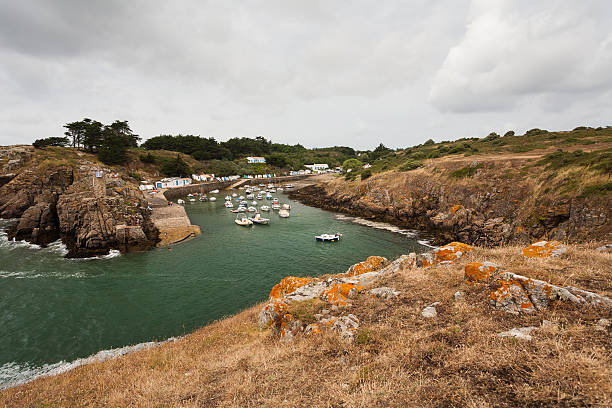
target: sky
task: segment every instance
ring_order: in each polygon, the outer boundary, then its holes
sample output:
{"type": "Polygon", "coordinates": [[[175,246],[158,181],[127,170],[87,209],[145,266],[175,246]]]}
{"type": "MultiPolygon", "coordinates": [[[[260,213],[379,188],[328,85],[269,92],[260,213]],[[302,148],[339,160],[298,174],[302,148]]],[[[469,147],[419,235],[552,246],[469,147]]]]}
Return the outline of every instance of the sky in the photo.
{"type": "Polygon", "coordinates": [[[518,134],[535,127],[551,130],[568,130],[580,126],[612,126],[612,0],[381,0],[279,0],[219,1],[187,0],[166,1],[146,0],[0,0],[0,144],[30,143],[37,138],[63,135],[63,124],[87,117],[106,123],[128,119],[133,131],[145,139],[162,134],[191,134],[223,140],[260,135],[277,142],[315,147],[343,145],[369,150],[381,143],[394,148],[412,146],[431,138],[438,141],[514,131],[518,134]]]}

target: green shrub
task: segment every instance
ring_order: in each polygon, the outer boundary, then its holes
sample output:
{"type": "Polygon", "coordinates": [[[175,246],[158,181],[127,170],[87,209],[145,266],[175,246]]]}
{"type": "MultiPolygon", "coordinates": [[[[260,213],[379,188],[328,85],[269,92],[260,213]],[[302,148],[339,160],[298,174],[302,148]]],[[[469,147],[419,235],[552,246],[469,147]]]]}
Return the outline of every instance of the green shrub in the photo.
{"type": "Polygon", "coordinates": [[[425,146],[427,146],[435,144],[435,141],[432,139],[428,139],[427,141],[422,144],[425,146]]]}
{"type": "Polygon", "coordinates": [[[140,161],[144,163],[154,163],[158,160],[157,159],[153,154],[149,153],[147,154],[141,154],[139,157],[140,161]]]}
{"type": "Polygon", "coordinates": [[[612,192],[612,182],[608,182],[604,183],[598,184],[593,184],[586,186],[580,196],[582,198],[584,198],[595,195],[604,195],[608,194],[612,192]]]}
{"type": "Polygon", "coordinates": [[[459,169],[450,173],[450,176],[454,178],[466,178],[471,177],[476,174],[477,170],[482,166],[480,165],[476,165],[478,166],[470,167],[470,166],[459,169]]]}
{"type": "Polygon", "coordinates": [[[407,161],[401,166],[399,168],[400,171],[409,171],[422,167],[423,163],[418,161],[407,161]]]}
{"type": "Polygon", "coordinates": [[[372,176],[372,173],[370,169],[365,169],[361,174],[361,180],[364,180],[372,176]]]}
{"type": "Polygon", "coordinates": [[[143,180],[142,179],[141,175],[139,173],[135,172],[131,172],[127,174],[129,175],[129,176],[139,181],[143,180]]]}

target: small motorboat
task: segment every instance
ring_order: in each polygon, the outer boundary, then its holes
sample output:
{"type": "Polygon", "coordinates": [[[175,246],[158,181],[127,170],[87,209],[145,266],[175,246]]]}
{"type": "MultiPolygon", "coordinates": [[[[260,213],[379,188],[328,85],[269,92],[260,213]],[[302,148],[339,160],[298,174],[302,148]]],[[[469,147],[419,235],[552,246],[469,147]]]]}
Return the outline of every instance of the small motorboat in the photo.
{"type": "Polygon", "coordinates": [[[265,197],[267,200],[271,200],[272,199],[272,195],[268,192],[265,197]]]}
{"type": "Polygon", "coordinates": [[[249,227],[253,225],[253,222],[246,217],[247,216],[241,215],[243,216],[239,216],[234,220],[237,225],[249,227]]]}
{"type": "Polygon", "coordinates": [[[279,212],[279,217],[284,218],[289,218],[290,216],[290,212],[287,210],[281,209],[279,212]]]}
{"type": "Polygon", "coordinates": [[[291,208],[292,207],[288,204],[282,204],[281,208],[286,210],[290,210],[291,208]]]}
{"type": "Polygon", "coordinates": [[[240,200],[245,200],[245,196],[242,195],[240,196],[239,197],[240,200]]]}
{"type": "Polygon", "coordinates": [[[177,201],[177,205],[178,204],[182,205],[186,203],[185,202],[183,199],[178,199],[177,201]]]}
{"type": "Polygon", "coordinates": [[[274,199],[273,197],[273,203],[278,203],[279,201],[279,199],[275,197],[274,199]]]}
{"type": "Polygon", "coordinates": [[[342,236],[342,234],[337,233],[335,234],[322,234],[318,236],[314,236],[317,241],[326,242],[335,242],[339,240],[342,236]]]}
{"type": "Polygon", "coordinates": [[[262,219],[261,214],[257,213],[254,217],[249,217],[249,221],[250,219],[252,222],[257,224],[268,225],[270,220],[267,218],[263,218],[262,219]]]}
{"type": "Polygon", "coordinates": [[[294,188],[294,185],[292,184],[287,184],[286,183],[285,188],[294,188]]]}
{"type": "Polygon", "coordinates": [[[243,207],[237,207],[239,208],[230,210],[230,212],[235,213],[241,213],[246,212],[246,209],[243,207]]]}
{"type": "Polygon", "coordinates": [[[252,206],[249,206],[247,210],[249,212],[257,212],[257,208],[252,206]]]}
{"type": "Polygon", "coordinates": [[[190,202],[194,202],[197,200],[194,198],[190,198],[189,200],[190,202]]]}
{"type": "Polygon", "coordinates": [[[215,194],[219,193],[219,190],[217,189],[210,191],[210,193],[215,194]]]}
{"type": "Polygon", "coordinates": [[[246,197],[246,199],[250,200],[254,199],[254,195],[252,194],[248,194],[246,197]]]}
{"type": "Polygon", "coordinates": [[[242,206],[247,206],[248,204],[248,202],[246,201],[241,201],[240,204],[242,206]]]}
{"type": "Polygon", "coordinates": [[[276,190],[278,191],[276,192],[282,192],[283,190],[283,188],[282,187],[278,187],[276,190]]]}
{"type": "Polygon", "coordinates": [[[271,193],[275,193],[276,191],[277,190],[273,188],[268,191],[271,193]]]}
{"type": "Polygon", "coordinates": [[[209,201],[213,202],[216,201],[216,197],[211,197],[210,196],[209,201]]]}
{"type": "Polygon", "coordinates": [[[270,211],[270,207],[266,205],[263,205],[260,209],[262,211],[270,212],[268,211],[270,211]]]}
{"type": "Polygon", "coordinates": [[[232,197],[236,197],[239,195],[236,193],[232,193],[232,197]]]}
{"type": "Polygon", "coordinates": [[[262,194],[258,194],[256,197],[257,200],[261,200],[263,199],[263,195],[262,194]]]}
{"type": "Polygon", "coordinates": [[[190,193],[186,196],[190,197],[193,197],[193,194],[190,193]]]}
{"type": "Polygon", "coordinates": [[[200,195],[199,201],[204,202],[208,201],[208,199],[206,195],[202,195],[201,197],[200,195]]]}
{"type": "Polygon", "coordinates": [[[224,204],[225,207],[228,208],[233,208],[233,203],[230,201],[226,201],[224,204]]]}
{"type": "Polygon", "coordinates": [[[272,205],[272,209],[275,210],[280,210],[281,208],[280,204],[279,203],[275,203],[272,205]]]}
{"type": "Polygon", "coordinates": [[[232,197],[228,195],[229,196],[227,196],[223,199],[226,201],[231,201],[231,199],[232,197]]]}
{"type": "Polygon", "coordinates": [[[254,200],[254,201],[251,202],[252,205],[255,206],[259,203],[258,202],[254,200]]]}

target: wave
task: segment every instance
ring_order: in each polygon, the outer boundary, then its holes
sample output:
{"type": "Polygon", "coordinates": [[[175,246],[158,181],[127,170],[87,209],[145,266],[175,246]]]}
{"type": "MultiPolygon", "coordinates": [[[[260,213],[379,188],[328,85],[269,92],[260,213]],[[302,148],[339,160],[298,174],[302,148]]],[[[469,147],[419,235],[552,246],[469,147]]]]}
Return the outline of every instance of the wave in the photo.
{"type": "Polygon", "coordinates": [[[121,253],[119,250],[111,249],[108,254],[104,255],[99,255],[90,257],[80,258],[69,258],[70,261],[89,261],[94,260],[111,259],[117,257],[121,255],[121,253]]]}
{"type": "Polygon", "coordinates": [[[348,221],[357,224],[366,226],[377,229],[386,230],[392,232],[397,233],[413,238],[418,235],[418,231],[414,230],[403,229],[388,223],[373,221],[364,219],[357,217],[353,217],[342,214],[335,214],[333,218],[343,221],[348,221]]]}
{"type": "Polygon", "coordinates": [[[0,278],[26,279],[47,278],[65,279],[76,278],[84,278],[88,276],[83,273],[78,272],[76,273],[54,272],[46,272],[42,273],[34,271],[8,271],[0,270],[0,278]]]}
{"type": "Polygon", "coordinates": [[[169,342],[174,342],[180,339],[180,337],[172,337],[166,340],[158,342],[147,342],[125,347],[103,350],[95,354],[85,358],[77,359],[71,362],[62,361],[51,364],[45,364],[41,366],[36,366],[29,363],[22,363],[10,362],[0,366],[0,390],[23,384],[39,378],[60,374],[86,364],[105,361],[112,359],[134,352],[143,350],[169,342]]]}

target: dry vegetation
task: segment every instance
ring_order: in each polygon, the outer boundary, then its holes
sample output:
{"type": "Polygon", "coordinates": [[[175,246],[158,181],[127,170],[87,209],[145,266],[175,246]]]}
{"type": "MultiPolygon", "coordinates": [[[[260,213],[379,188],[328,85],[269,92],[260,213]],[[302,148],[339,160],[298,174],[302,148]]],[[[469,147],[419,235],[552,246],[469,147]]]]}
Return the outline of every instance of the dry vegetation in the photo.
{"type": "MultiPolygon", "coordinates": [[[[381,283],[401,290],[399,298],[383,301],[360,294],[347,312],[357,315],[361,321],[357,343],[343,343],[334,333],[327,333],[285,345],[257,328],[258,305],[235,316],[207,326],[181,340],[111,361],[81,367],[59,376],[41,379],[0,393],[0,406],[143,406],[152,407],[197,406],[250,407],[307,406],[340,407],[435,406],[610,406],[612,402],[612,346],[610,332],[596,329],[594,323],[609,312],[592,309],[580,310],[558,301],[548,310],[528,315],[514,316],[489,307],[487,287],[463,284],[463,267],[467,262],[487,260],[506,266],[510,271],[563,284],[570,284],[612,296],[612,255],[597,252],[588,245],[571,249],[560,259],[529,260],[519,257],[519,247],[487,249],[478,248],[454,266],[400,271],[381,283]],[[516,327],[539,326],[544,318],[555,324],[533,332],[533,341],[496,337],[497,333],[516,327]],[[425,305],[440,301],[437,318],[425,319],[419,314],[425,305]],[[465,301],[456,301],[452,295],[459,289],[465,292],[465,301]]],[[[307,319],[324,306],[323,302],[311,301],[303,305],[295,305],[292,311],[307,319]]]]}

